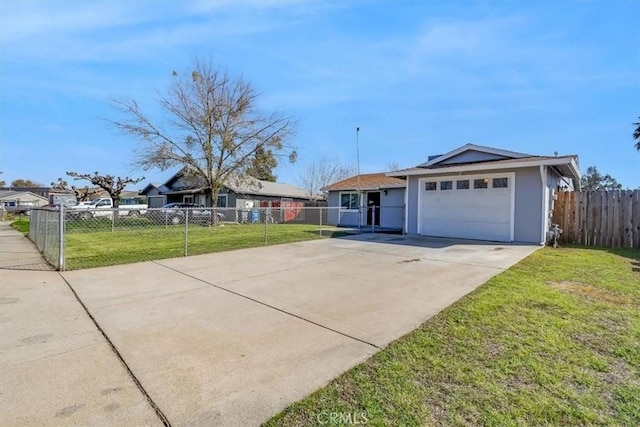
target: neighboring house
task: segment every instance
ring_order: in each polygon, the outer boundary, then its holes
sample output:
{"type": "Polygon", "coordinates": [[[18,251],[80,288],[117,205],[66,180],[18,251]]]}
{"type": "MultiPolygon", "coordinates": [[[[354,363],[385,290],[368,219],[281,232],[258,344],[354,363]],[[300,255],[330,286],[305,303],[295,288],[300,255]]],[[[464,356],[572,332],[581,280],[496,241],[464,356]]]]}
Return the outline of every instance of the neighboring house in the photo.
{"type": "Polygon", "coordinates": [[[12,191],[19,192],[28,192],[48,199],[49,193],[52,189],[49,187],[0,187],[0,192],[12,191]]]}
{"type": "Polygon", "coordinates": [[[574,182],[579,186],[580,176],[577,156],[537,156],[470,144],[468,144],[442,155],[430,157],[428,161],[413,168],[392,172],[386,175],[406,178],[407,187],[405,198],[406,211],[404,229],[407,234],[510,242],[545,243],[550,229],[555,193],[560,190],[573,189],[574,182]]]}
{"type": "Polygon", "coordinates": [[[329,210],[327,214],[327,223],[341,226],[354,227],[362,226],[367,227],[375,226],[380,229],[402,231],[404,222],[404,194],[406,183],[403,179],[388,176],[384,173],[373,173],[350,177],[321,189],[328,193],[328,204],[329,210]],[[359,209],[359,202],[358,193],[362,194],[360,201],[363,209],[359,209]]]}
{"type": "Polygon", "coordinates": [[[185,177],[182,172],[178,172],[163,184],[148,184],[139,194],[147,196],[149,207],[159,207],[167,203],[177,202],[188,203],[194,203],[209,207],[214,206],[224,208],[229,207],[243,209],[254,207],[267,207],[270,201],[273,207],[279,207],[284,202],[289,204],[293,203],[298,206],[302,206],[311,202],[304,190],[291,185],[259,180],[248,177],[244,179],[231,179],[227,181],[218,196],[216,203],[212,203],[210,191],[196,179],[185,177]]]}
{"type": "Polygon", "coordinates": [[[48,204],[47,198],[29,191],[0,190],[0,206],[11,208],[26,207],[30,208],[34,207],[43,206],[48,204]]]}

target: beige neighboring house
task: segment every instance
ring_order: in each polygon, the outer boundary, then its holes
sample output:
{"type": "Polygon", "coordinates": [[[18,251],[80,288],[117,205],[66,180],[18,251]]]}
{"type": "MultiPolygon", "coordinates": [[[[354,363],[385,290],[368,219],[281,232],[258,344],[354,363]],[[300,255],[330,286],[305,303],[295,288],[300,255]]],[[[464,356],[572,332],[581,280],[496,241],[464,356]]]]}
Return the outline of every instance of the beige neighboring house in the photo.
{"type": "Polygon", "coordinates": [[[1,215],[4,216],[4,212],[21,212],[36,207],[43,206],[48,204],[47,198],[31,192],[27,191],[2,190],[0,193],[0,205],[1,215]]]}

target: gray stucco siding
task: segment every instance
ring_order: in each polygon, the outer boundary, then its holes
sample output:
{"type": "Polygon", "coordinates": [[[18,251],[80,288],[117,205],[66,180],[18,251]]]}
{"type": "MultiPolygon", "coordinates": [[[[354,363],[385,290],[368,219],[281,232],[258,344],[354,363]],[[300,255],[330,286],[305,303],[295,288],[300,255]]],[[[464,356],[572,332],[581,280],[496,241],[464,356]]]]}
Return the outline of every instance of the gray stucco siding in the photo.
{"type": "Polygon", "coordinates": [[[380,226],[384,228],[403,229],[404,223],[404,196],[405,188],[392,188],[386,190],[388,194],[384,195],[384,190],[381,191],[380,218],[380,226]]]}
{"type": "MultiPolygon", "coordinates": [[[[387,228],[402,229],[404,222],[404,188],[392,188],[384,190],[363,191],[363,198],[366,202],[366,193],[376,192],[380,192],[380,209],[376,215],[380,215],[380,227],[387,228]]],[[[330,191],[328,197],[328,211],[327,218],[328,224],[353,227],[366,224],[366,217],[367,213],[366,209],[362,209],[362,219],[360,225],[358,219],[358,211],[341,209],[341,205],[340,194],[355,192],[355,190],[345,190],[343,191],[330,191]]]]}
{"type": "Polygon", "coordinates": [[[518,169],[516,171],[514,234],[514,241],[518,242],[535,243],[543,242],[542,231],[542,180],[539,167],[518,169]]]}

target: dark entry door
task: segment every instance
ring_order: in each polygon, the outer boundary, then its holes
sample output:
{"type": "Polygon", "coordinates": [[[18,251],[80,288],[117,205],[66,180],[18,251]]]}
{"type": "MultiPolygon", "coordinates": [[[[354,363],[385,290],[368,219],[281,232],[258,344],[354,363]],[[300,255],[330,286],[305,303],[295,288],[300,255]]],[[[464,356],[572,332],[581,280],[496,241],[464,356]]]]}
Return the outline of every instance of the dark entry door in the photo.
{"type": "Polygon", "coordinates": [[[375,224],[373,225],[380,226],[380,203],[381,197],[380,192],[368,192],[367,195],[367,225],[372,225],[373,207],[375,207],[375,224]]]}

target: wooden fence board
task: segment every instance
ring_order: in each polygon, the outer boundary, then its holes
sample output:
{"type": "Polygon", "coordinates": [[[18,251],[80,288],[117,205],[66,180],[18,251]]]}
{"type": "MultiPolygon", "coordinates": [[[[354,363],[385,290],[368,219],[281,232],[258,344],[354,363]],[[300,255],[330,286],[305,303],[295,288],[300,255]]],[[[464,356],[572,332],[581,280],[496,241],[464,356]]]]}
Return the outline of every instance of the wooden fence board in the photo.
{"type": "Polygon", "coordinates": [[[633,199],[633,192],[627,190],[624,195],[622,213],[623,217],[624,237],[622,244],[623,247],[633,247],[634,240],[633,239],[633,223],[632,219],[633,199]]]}
{"type": "Polygon", "coordinates": [[[562,243],[576,243],[591,246],[623,247],[640,249],[640,190],[623,191],[564,192],[557,193],[557,199],[554,204],[553,223],[558,224],[563,231],[560,241],[562,243]]]}

